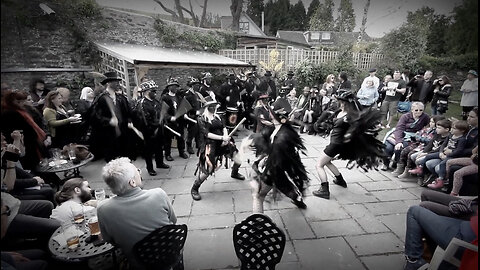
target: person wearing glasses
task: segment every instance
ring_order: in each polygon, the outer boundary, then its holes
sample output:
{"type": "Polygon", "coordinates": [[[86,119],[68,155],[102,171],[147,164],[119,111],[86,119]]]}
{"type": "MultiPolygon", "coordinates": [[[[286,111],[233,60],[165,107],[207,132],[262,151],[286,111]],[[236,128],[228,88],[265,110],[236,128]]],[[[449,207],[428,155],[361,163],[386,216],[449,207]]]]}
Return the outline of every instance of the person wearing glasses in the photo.
{"type": "MultiPolygon", "coordinates": [[[[411,107],[411,111],[402,115],[397,124],[394,131],[391,136],[386,139],[385,144],[385,156],[383,160],[384,165],[380,168],[384,171],[390,170],[391,167],[396,168],[397,163],[400,157],[401,151],[404,147],[408,146],[411,142],[411,137],[416,135],[414,134],[421,130],[430,123],[430,118],[424,111],[424,104],[420,102],[413,102],[411,107]],[[393,156],[394,158],[390,166],[390,161],[393,156]]],[[[400,168],[402,172],[405,168],[400,168]]]]}
{"type": "Polygon", "coordinates": [[[450,80],[447,76],[443,75],[438,79],[434,81],[433,86],[434,84],[433,98],[431,104],[432,111],[432,115],[441,115],[445,113],[448,109],[448,99],[451,93],[453,87],[451,86],[450,80]]]}

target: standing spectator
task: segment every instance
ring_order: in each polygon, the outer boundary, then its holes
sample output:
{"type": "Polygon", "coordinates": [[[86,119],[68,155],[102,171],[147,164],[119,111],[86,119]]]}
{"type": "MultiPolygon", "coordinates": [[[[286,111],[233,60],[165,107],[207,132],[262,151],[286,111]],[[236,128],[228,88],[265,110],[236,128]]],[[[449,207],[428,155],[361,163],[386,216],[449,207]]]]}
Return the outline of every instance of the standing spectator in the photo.
{"type": "Polygon", "coordinates": [[[439,79],[435,80],[433,84],[434,86],[433,97],[431,105],[432,111],[432,115],[441,115],[445,113],[448,109],[448,99],[451,93],[452,89],[452,85],[450,84],[450,80],[447,76],[443,75],[439,79]]]}
{"type": "Polygon", "coordinates": [[[411,86],[411,91],[410,101],[420,101],[426,105],[429,101],[430,102],[433,96],[433,80],[432,82],[433,71],[427,70],[423,75],[421,72],[413,78],[407,83],[407,86],[411,86]]]}
{"type": "Polygon", "coordinates": [[[62,97],[62,104],[66,109],[68,114],[71,115],[75,114],[75,107],[71,101],[70,99],[71,93],[71,91],[67,88],[63,87],[59,87],[55,90],[58,91],[62,97]]]}
{"type": "Polygon", "coordinates": [[[375,104],[379,96],[377,89],[374,85],[374,83],[373,79],[367,77],[367,81],[365,87],[363,87],[356,93],[359,102],[363,107],[365,109],[375,104]]]}
{"type": "MultiPolygon", "coordinates": [[[[271,71],[267,70],[262,78],[261,78],[259,86],[256,89],[260,91],[260,95],[265,94],[269,95],[269,99],[272,101],[276,101],[277,91],[274,79],[273,80],[271,71]]],[[[220,102],[221,101],[217,99],[217,101],[219,101],[220,102]]]]}
{"type": "MultiPolygon", "coordinates": [[[[369,71],[369,76],[366,77],[363,81],[361,87],[364,87],[366,84],[366,80],[369,78],[373,79],[374,81],[375,88],[379,89],[378,88],[380,84],[380,81],[378,77],[376,76],[376,72],[377,72],[376,68],[371,68],[369,71]]],[[[400,72],[398,78],[400,79],[400,72]]]]}
{"type": "Polygon", "coordinates": [[[48,94],[49,90],[45,88],[45,83],[43,79],[37,78],[33,78],[30,83],[30,89],[29,93],[32,98],[34,107],[36,107],[39,111],[43,111],[44,104],[46,95],[48,94]]]}
{"type": "Polygon", "coordinates": [[[83,119],[88,119],[89,117],[89,111],[95,97],[94,91],[92,88],[88,87],[84,87],[81,92],[80,98],[79,99],[75,107],[75,112],[79,114],[81,114],[83,119]]]}
{"type": "Polygon", "coordinates": [[[347,73],[345,72],[340,72],[338,78],[340,82],[339,87],[338,85],[338,90],[351,90],[352,86],[350,81],[348,79],[347,73]]]}
{"type": "MultiPolygon", "coordinates": [[[[27,170],[34,170],[39,163],[40,160],[48,156],[46,147],[51,145],[51,139],[39,125],[34,120],[25,107],[28,94],[24,91],[8,91],[3,95],[2,106],[2,124],[1,129],[3,134],[10,134],[15,130],[22,130],[23,132],[25,149],[25,155],[20,158],[21,163],[23,168],[27,170]]],[[[7,142],[12,141],[8,137],[7,142]]]]}
{"type": "Polygon", "coordinates": [[[388,83],[392,78],[392,76],[390,75],[386,75],[384,78],[383,82],[381,83],[377,89],[378,91],[379,97],[377,100],[378,107],[381,107],[382,104],[384,99],[385,99],[387,88],[388,83]]]}
{"type": "Polygon", "coordinates": [[[81,118],[74,116],[70,116],[67,111],[67,110],[63,104],[63,100],[62,96],[59,91],[52,91],[47,94],[45,101],[45,108],[43,112],[44,117],[47,123],[50,133],[52,137],[52,147],[61,148],[67,144],[75,142],[73,139],[76,135],[75,134],[76,129],[73,125],[81,123],[81,118]]]}
{"type": "MultiPolygon", "coordinates": [[[[383,88],[386,90],[385,95],[386,95],[381,107],[382,121],[387,120],[386,128],[390,128],[390,125],[393,117],[397,112],[398,103],[406,91],[406,82],[400,78],[401,74],[399,70],[393,72],[393,79],[389,81],[386,88],[383,88]],[[388,118],[386,117],[388,113],[388,118]]],[[[367,80],[365,78],[364,82],[367,80]]]]}
{"type": "Polygon", "coordinates": [[[474,108],[478,106],[478,73],[474,70],[468,70],[467,78],[464,82],[460,90],[462,93],[462,98],[460,104],[462,107],[462,112],[463,120],[467,120],[468,113],[474,108]]]}
{"type": "Polygon", "coordinates": [[[141,188],[143,185],[139,169],[132,164],[128,158],[118,158],[107,163],[102,170],[102,176],[105,182],[116,196],[105,201],[97,207],[97,211],[101,233],[105,241],[112,243],[121,248],[133,269],[143,269],[141,264],[136,258],[132,249],[135,244],[150,233],[159,228],[169,224],[175,224],[177,220],[171,203],[165,191],[160,188],[145,190],[141,188]],[[148,211],[138,211],[141,209],[148,209],[148,211]]]}
{"type": "Polygon", "coordinates": [[[326,91],[327,92],[327,96],[329,96],[329,97],[336,93],[337,89],[335,85],[335,77],[333,74],[329,74],[326,78],[324,83],[322,87],[322,89],[326,91]]]}

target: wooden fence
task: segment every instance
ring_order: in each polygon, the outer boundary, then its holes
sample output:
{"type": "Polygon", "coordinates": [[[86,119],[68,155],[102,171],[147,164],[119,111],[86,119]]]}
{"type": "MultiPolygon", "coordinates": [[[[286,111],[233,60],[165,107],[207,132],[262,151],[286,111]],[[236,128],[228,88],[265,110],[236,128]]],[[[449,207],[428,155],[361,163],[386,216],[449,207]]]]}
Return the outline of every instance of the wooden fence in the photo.
{"type": "MultiPolygon", "coordinates": [[[[294,69],[296,64],[302,60],[309,59],[312,63],[317,64],[330,62],[335,60],[338,55],[338,51],[311,50],[297,49],[275,49],[279,52],[277,59],[278,62],[283,61],[284,63],[282,70],[283,71],[294,69]]],[[[219,54],[223,56],[255,65],[262,61],[268,64],[270,59],[269,55],[273,49],[238,49],[234,50],[220,50],[219,54]]],[[[353,53],[353,62],[360,70],[366,70],[376,66],[384,57],[384,54],[368,53],[353,53]]]]}

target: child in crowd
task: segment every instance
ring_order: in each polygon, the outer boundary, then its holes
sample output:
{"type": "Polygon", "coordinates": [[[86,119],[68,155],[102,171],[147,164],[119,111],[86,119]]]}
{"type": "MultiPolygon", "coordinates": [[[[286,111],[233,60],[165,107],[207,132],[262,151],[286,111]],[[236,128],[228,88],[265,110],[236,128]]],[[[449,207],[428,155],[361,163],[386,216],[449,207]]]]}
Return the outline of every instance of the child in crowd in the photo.
{"type": "Polygon", "coordinates": [[[472,156],[470,157],[457,158],[448,160],[446,166],[447,171],[446,174],[446,179],[448,179],[448,175],[450,175],[450,170],[451,166],[458,165],[464,166],[462,168],[456,171],[453,175],[453,186],[450,195],[453,196],[458,196],[461,188],[463,184],[463,177],[474,174],[478,174],[478,144],[472,151],[472,156]]]}
{"type": "Polygon", "coordinates": [[[436,174],[437,178],[432,183],[428,185],[429,188],[436,189],[443,187],[443,182],[445,178],[446,174],[446,163],[449,159],[461,157],[461,154],[464,150],[466,141],[465,134],[468,130],[468,126],[467,122],[462,120],[458,120],[453,123],[451,133],[447,140],[440,148],[438,153],[429,154],[425,157],[424,164],[428,171],[432,173],[432,176],[436,174]]]}
{"type": "Polygon", "coordinates": [[[423,166],[425,159],[426,155],[438,153],[441,147],[447,140],[450,134],[451,126],[452,125],[451,121],[446,119],[441,119],[443,120],[438,120],[436,124],[435,135],[425,147],[422,151],[412,154],[407,162],[407,168],[411,163],[408,162],[414,162],[417,166],[416,168],[408,171],[409,174],[419,175],[419,185],[423,185],[423,166]]]}
{"type": "Polygon", "coordinates": [[[392,174],[397,175],[398,178],[406,178],[409,176],[408,171],[412,163],[410,157],[414,154],[422,151],[427,144],[431,141],[436,134],[436,123],[440,120],[446,119],[444,118],[446,117],[438,115],[431,118],[429,125],[425,127],[409,139],[413,142],[404,148],[401,152],[397,168],[392,174]]]}

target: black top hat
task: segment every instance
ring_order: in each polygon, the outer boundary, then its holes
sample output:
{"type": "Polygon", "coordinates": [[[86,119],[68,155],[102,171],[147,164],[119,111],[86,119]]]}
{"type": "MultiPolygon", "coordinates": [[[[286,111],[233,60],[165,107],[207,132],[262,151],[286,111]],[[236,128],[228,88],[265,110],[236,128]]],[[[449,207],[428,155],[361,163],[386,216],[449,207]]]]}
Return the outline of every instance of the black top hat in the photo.
{"type": "Polygon", "coordinates": [[[111,81],[120,81],[121,79],[121,77],[120,79],[115,71],[112,72],[108,72],[103,75],[106,77],[106,78],[101,81],[102,86],[103,85],[111,81]]]}
{"type": "Polygon", "coordinates": [[[375,72],[378,70],[375,68],[371,68],[370,70],[369,68],[369,73],[375,72]]]}
{"type": "Polygon", "coordinates": [[[290,76],[294,76],[294,72],[290,70],[290,71],[287,72],[287,75],[290,76]]]}
{"type": "Polygon", "coordinates": [[[193,86],[195,84],[201,84],[201,83],[198,79],[194,77],[190,77],[188,83],[187,81],[187,86],[193,86]]]}
{"type": "Polygon", "coordinates": [[[267,70],[264,75],[265,76],[272,76],[272,75],[271,71],[267,70]]]}

